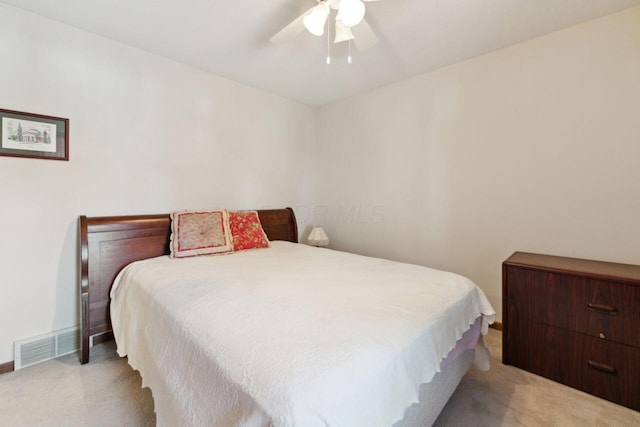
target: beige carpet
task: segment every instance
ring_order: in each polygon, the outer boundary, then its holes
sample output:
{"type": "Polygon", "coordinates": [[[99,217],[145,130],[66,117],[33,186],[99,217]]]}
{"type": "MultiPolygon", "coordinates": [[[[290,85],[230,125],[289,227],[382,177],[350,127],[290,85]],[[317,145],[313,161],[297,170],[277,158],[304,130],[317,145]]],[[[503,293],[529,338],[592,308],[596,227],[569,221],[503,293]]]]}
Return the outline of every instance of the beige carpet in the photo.
{"type": "Polygon", "coordinates": [[[92,350],[90,364],[80,365],[77,354],[69,355],[22,369],[8,374],[0,375],[0,427],[58,426],[62,427],[89,426],[155,426],[155,418],[151,393],[148,388],[142,389],[140,376],[128,366],[126,359],[121,359],[116,355],[114,341],[95,346],[92,350]]]}
{"type": "Polygon", "coordinates": [[[486,340],[492,355],[491,370],[487,372],[480,372],[473,368],[466,375],[434,425],[439,426],[640,426],[640,413],[519,369],[501,364],[502,340],[500,331],[490,330],[486,340]]]}
{"type": "MultiPolygon", "coordinates": [[[[152,395],[148,389],[142,389],[140,376],[126,365],[126,360],[117,358],[113,341],[95,346],[92,352],[92,362],[81,367],[75,354],[67,356],[0,376],[0,427],[54,426],[155,426],[152,395]]],[[[467,374],[436,422],[436,426],[640,426],[640,413],[614,404],[500,363],[501,333],[492,329],[486,339],[494,358],[490,372],[479,372],[473,369],[467,374]]]]}

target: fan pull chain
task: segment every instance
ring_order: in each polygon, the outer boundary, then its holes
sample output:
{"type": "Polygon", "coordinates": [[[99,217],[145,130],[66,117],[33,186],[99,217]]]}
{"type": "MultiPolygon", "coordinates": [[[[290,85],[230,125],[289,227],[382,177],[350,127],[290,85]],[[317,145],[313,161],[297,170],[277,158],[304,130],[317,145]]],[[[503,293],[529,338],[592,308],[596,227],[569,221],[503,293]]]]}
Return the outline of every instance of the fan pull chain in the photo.
{"type": "Polygon", "coordinates": [[[330,22],[327,22],[327,56],[326,61],[327,65],[331,64],[330,49],[330,22]]]}
{"type": "Polygon", "coordinates": [[[348,64],[352,64],[351,49],[351,40],[349,40],[348,43],[348,56],[347,60],[348,64]]]}

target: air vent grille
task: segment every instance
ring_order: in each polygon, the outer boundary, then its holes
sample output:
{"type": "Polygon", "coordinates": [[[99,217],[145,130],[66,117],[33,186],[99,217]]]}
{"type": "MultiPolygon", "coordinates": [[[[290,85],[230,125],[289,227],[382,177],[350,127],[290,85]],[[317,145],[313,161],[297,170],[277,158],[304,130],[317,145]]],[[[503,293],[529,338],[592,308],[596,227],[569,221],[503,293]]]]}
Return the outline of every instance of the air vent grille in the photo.
{"type": "Polygon", "coordinates": [[[58,336],[58,350],[57,348],[58,355],[62,355],[71,353],[79,349],[80,345],[80,336],[79,331],[75,328],[67,332],[61,332],[58,336]]]}
{"type": "Polygon", "coordinates": [[[17,370],[27,366],[48,360],[74,352],[78,350],[80,341],[79,332],[79,328],[69,328],[40,336],[15,342],[15,354],[14,369],[17,370]]]}

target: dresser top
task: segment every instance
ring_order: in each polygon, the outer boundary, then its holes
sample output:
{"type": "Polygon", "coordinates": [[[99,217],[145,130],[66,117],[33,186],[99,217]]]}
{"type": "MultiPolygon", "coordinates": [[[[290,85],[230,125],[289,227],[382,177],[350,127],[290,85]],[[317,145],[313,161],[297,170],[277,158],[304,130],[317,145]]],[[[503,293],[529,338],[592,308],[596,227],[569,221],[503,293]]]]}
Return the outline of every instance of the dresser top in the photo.
{"type": "Polygon", "coordinates": [[[640,266],[636,265],[624,264],[565,257],[537,254],[522,252],[516,252],[505,261],[503,265],[513,266],[517,266],[534,269],[540,269],[564,273],[574,275],[628,282],[640,285],[640,266]]]}

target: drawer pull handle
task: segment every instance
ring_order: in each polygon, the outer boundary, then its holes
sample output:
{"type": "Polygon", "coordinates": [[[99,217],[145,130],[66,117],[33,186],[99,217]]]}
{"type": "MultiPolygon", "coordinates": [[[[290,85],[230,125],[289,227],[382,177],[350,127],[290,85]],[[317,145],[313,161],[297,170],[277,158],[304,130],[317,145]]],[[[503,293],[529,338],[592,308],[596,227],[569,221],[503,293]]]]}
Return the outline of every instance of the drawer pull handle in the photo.
{"type": "Polygon", "coordinates": [[[612,315],[617,314],[618,311],[616,307],[609,305],[600,304],[592,303],[588,303],[588,308],[592,309],[592,310],[605,313],[612,314],[612,315]]]}
{"type": "Polygon", "coordinates": [[[594,369],[605,373],[612,374],[617,374],[617,369],[609,365],[604,364],[590,360],[588,360],[587,365],[588,363],[588,366],[594,369]]]}

